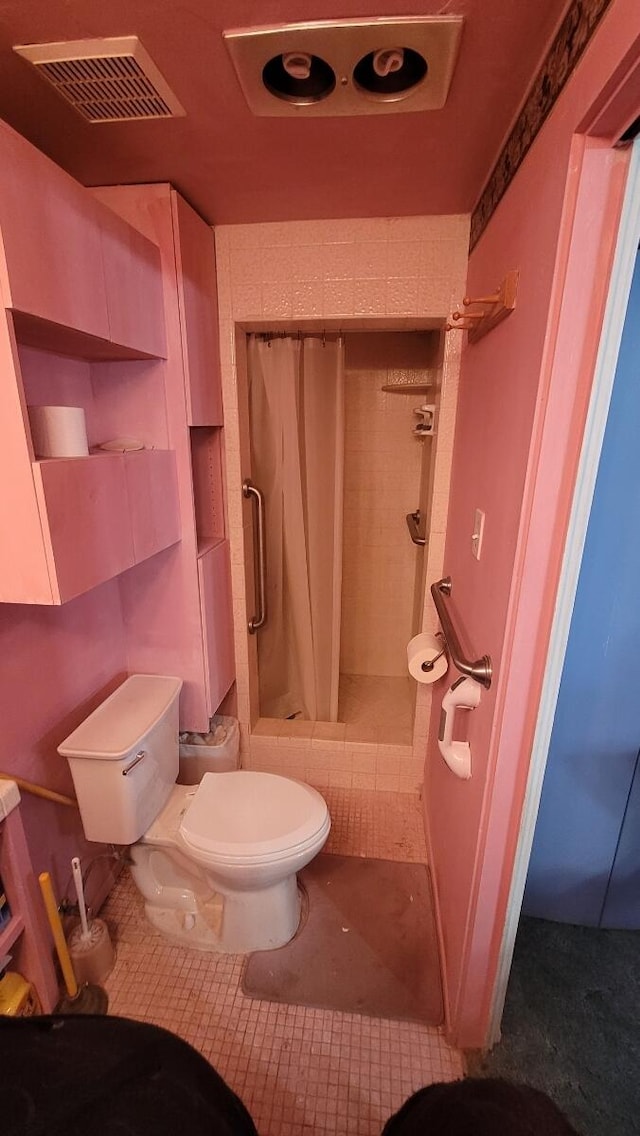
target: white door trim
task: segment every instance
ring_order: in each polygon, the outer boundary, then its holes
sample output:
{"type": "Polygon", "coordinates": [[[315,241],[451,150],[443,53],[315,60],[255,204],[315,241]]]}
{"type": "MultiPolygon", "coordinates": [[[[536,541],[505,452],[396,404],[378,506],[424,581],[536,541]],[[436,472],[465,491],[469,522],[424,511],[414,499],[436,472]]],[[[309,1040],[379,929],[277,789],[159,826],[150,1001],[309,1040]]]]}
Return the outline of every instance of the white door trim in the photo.
{"type": "Polygon", "coordinates": [[[595,370],[556,600],[520,827],[492,1002],[488,1040],[489,1047],[499,1040],[501,1022],[524,892],[547,758],[590,512],[617,363],[620,344],[640,235],[640,138],[633,147],[595,370]]]}

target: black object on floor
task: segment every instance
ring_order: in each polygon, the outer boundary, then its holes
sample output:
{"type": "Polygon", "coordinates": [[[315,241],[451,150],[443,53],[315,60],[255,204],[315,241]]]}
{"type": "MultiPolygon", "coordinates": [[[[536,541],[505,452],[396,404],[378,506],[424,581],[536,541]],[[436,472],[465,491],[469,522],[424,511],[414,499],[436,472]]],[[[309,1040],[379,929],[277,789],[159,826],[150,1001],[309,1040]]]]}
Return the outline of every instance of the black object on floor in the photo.
{"type": "Polygon", "coordinates": [[[0,1128],[4,1136],[144,1136],[161,1133],[167,1136],[257,1136],[254,1124],[244,1105],[203,1057],[183,1040],[159,1027],[115,1017],[53,1016],[15,1019],[0,1016],[0,1066],[2,1081],[0,1128]]]}
{"type": "Polygon", "coordinates": [[[484,1058],[470,1062],[470,1073],[524,1081],[548,1093],[578,1129],[591,1136],[638,1136],[640,1127],[640,932],[588,928],[523,917],[520,922],[502,1026],[502,1041],[484,1058]]]}
{"type": "Polygon", "coordinates": [[[437,1083],[426,1087],[413,1094],[387,1122],[382,1136],[445,1136],[547,1136],[580,1136],[547,1095],[527,1085],[512,1083],[499,1079],[471,1079],[451,1083],[437,1083]]]}
{"type": "Polygon", "coordinates": [[[317,1007],[381,1017],[414,1020],[437,1026],[442,1021],[443,1011],[438,951],[428,871],[426,865],[321,853],[299,875],[308,895],[308,916],[293,940],[281,949],[251,953],[243,974],[242,989],[248,996],[271,1001],[317,1007]]]}

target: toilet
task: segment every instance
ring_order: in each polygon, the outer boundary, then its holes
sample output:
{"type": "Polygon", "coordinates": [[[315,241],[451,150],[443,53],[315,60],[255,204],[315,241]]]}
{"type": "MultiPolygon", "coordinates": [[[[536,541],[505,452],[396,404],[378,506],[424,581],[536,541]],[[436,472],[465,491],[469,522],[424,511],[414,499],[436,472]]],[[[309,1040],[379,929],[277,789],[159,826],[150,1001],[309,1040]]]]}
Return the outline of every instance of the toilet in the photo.
{"type": "Polygon", "coordinates": [[[300,919],[300,898],[295,874],[321,850],[330,832],[330,817],[325,800],[313,787],[292,779],[263,772],[243,771],[205,773],[199,785],[179,785],[178,702],[182,679],[167,676],[132,675],[57,748],[69,763],[87,840],[131,846],[132,876],[144,898],[147,918],[164,935],[175,942],[205,950],[238,953],[281,947],[295,935],[300,919]]]}

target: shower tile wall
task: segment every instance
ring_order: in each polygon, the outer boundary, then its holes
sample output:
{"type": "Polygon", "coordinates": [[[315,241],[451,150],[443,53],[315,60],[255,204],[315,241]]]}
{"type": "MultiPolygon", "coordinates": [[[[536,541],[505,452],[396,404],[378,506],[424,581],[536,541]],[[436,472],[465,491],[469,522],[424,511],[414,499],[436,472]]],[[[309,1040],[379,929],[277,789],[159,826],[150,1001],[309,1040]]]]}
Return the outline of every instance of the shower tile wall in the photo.
{"type": "Polygon", "coordinates": [[[397,382],[402,374],[409,381],[431,382],[435,378],[426,372],[427,338],[423,333],[364,333],[347,337],[345,367],[345,417],[344,526],[341,645],[340,670],[342,674],[406,677],[406,645],[412,634],[413,602],[417,547],[411,543],[404,516],[418,507],[424,442],[411,433],[417,420],[412,410],[428,400],[424,394],[384,393],[382,385],[397,382]]]}
{"type": "MultiPolygon", "coordinates": [[[[245,632],[253,600],[250,561],[251,513],[241,494],[242,478],[250,475],[246,365],[243,330],[309,330],[323,327],[346,330],[413,330],[444,322],[465,292],[469,221],[468,215],[295,222],[215,227],[216,238],[224,409],[229,541],[231,545],[237,701],[244,764],[290,773],[295,770],[313,784],[417,791],[421,783],[430,708],[429,689],[421,686],[417,693],[412,747],[354,741],[348,730],[319,724],[308,738],[294,739],[264,725],[252,741],[251,728],[258,721],[256,639],[245,632]]],[[[447,336],[442,374],[439,435],[434,484],[439,503],[438,517],[434,514],[426,572],[429,581],[442,575],[446,506],[452,451],[461,336],[447,336]]],[[[421,624],[431,630],[435,620],[427,589],[421,624]]]]}

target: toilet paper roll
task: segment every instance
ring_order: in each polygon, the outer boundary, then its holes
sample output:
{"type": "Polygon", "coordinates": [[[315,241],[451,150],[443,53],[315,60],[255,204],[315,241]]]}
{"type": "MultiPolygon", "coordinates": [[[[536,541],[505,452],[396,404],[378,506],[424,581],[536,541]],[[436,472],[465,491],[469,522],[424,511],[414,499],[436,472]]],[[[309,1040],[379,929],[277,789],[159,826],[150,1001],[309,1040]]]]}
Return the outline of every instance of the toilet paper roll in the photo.
{"type": "Polygon", "coordinates": [[[34,451],[37,458],[74,457],[88,456],[88,448],[85,415],[83,407],[65,406],[30,406],[28,410],[34,451]]]}
{"type": "Polygon", "coordinates": [[[431,684],[443,676],[448,668],[448,660],[444,648],[444,642],[433,634],[423,633],[414,637],[407,646],[408,671],[418,683],[431,684]],[[438,654],[439,656],[432,666],[428,666],[438,654]]]}

